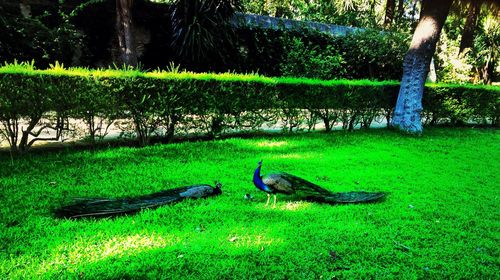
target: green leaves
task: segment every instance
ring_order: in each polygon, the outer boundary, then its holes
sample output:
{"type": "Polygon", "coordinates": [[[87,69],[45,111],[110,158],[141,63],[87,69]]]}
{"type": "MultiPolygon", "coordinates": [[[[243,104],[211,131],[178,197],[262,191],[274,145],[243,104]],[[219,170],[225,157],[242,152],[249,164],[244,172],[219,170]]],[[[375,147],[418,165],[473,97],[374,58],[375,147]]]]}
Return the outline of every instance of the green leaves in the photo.
{"type": "MultiPolygon", "coordinates": [[[[126,69],[104,69],[94,70],[78,68],[67,69],[56,63],[51,69],[37,70],[30,63],[14,63],[0,67],[0,121],[7,125],[2,126],[2,134],[15,134],[16,128],[22,127],[22,120],[32,120],[37,126],[41,117],[59,116],[83,120],[88,126],[88,134],[92,140],[99,128],[95,126],[96,118],[110,122],[116,119],[133,120],[133,130],[139,142],[145,146],[154,135],[171,140],[177,128],[181,128],[187,133],[203,133],[213,137],[231,130],[259,129],[263,123],[273,124],[282,121],[282,128],[291,131],[313,128],[320,118],[328,130],[341,120],[343,128],[351,129],[358,124],[368,128],[374,118],[383,115],[389,118],[399,90],[399,83],[394,81],[349,80],[323,80],[291,77],[279,78],[266,77],[252,74],[245,75],[230,73],[223,74],[161,71],[148,72],[126,69]],[[6,131],[10,124],[11,132],[6,131]]],[[[439,84],[427,84],[424,99],[424,114],[428,123],[447,122],[457,123],[471,121],[498,124],[498,98],[500,91],[498,86],[482,86],[439,84]]]]}
{"type": "Polygon", "coordinates": [[[171,15],[173,32],[172,45],[178,56],[184,59],[186,63],[194,66],[199,64],[199,60],[209,62],[209,57],[214,57],[224,60],[226,49],[233,47],[234,35],[233,29],[229,27],[229,22],[235,11],[240,9],[239,0],[177,0],[171,15]]]}
{"type": "Polygon", "coordinates": [[[324,50],[310,43],[306,44],[297,38],[293,38],[286,45],[285,57],[280,66],[282,75],[284,76],[305,77],[329,80],[345,76],[345,62],[343,58],[332,46],[327,46],[324,50]]]}
{"type": "Polygon", "coordinates": [[[52,7],[43,10],[48,10],[41,15],[25,18],[14,12],[15,9],[9,9],[8,5],[0,5],[0,50],[0,61],[13,61],[14,59],[27,60],[35,59],[38,65],[44,67],[48,66],[49,62],[57,60],[71,64],[74,56],[79,52],[83,50],[84,40],[83,35],[65,18],[64,14],[57,14],[53,12],[48,12],[52,7]]]}

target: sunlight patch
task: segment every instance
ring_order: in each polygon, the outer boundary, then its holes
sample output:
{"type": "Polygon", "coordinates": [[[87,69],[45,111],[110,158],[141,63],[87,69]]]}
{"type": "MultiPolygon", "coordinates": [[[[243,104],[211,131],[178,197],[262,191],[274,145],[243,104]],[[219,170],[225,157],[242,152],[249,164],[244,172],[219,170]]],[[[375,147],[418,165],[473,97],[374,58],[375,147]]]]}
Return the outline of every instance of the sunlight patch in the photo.
{"type": "Polygon", "coordinates": [[[172,236],[165,237],[155,234],[143,235],[145,234],[136,234],[128,236],[117,236],[105,241],[97,241],[90,239],[81,239],[74,243],[68,246],[62,245],[55,251],[52,258],[44,261],[40,264],[39,273],[45,273],[54,270],[60,270],[60,267],[71,267],[75,268],[82,263],[87,263],[98,262],[111,257],[120,257],[133,255],[147,251],[174,245],[180,241],[178,237],[172,236]]]}
{"type": "Polygon", "coordinates": [[[291,202],[288,202],[280,208],[281,210],[292,211],[296,211],[308,208],[311,206],[311,203],[302,201],[295,201],[291,202]]]}
{"type": "Polygon", "coordinates": [[[290,154],[285,154],[273,156],[273,158],[278,159],[305,159],[312,158],[312,156],[310,155],[304,154],[292,153],[288,153],[290,154]]]}
{"type": "Polygon", "coordinates": [[[278,238],[269,238],[264,235],[260,234],[259,235],[253,234],[249,234],[245,235],[232,235],[227,238],[228,242],[236,247],[257,248],[261,249],[261,248],[282,243],[282,239],[278,238]]]}
{"type": "Polygon", "coordinates": [[[267,148],[272,148],[288,146],[289,145],[288,142],[284,141],[262,141],[257,143],[257,146],[267,148]]]}

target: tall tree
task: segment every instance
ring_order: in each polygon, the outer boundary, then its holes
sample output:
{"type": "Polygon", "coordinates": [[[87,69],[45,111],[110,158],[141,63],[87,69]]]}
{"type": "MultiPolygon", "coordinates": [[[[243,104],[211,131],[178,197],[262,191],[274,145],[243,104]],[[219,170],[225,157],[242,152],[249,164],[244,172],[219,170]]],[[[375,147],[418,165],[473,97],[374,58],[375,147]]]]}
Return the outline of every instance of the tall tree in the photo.
{"type": "Polygon", "coordinates": [[[462,32],[462,36],[460,45],[459,49],[459,53],[461,53],[467,48],[472,47],[474,38],[474,33],[477,28],[478,20],[481,8],[482,1],[478,0],[476,1],[471,1],[468,6],[467,15],[466,21],[462,32]]]}
{"type": "Polygon", "coordinates": [[[134,34],[134,27],[132,17],[132,8],[134,1],[132,0],[116,0],[116,27],[118,40],[119,52],[119,61],[124,64],[132,66],[136,66],[138,61],[137,62],[137,57],[135,41],[134,34]]]}
{"type": "Polygon", "coordinates": [[[428,73],[431,60],[436,48],[436,45],[453,0],[423,0],[421,16],[416,28],[408,51],[403,62],[403,75],[396,106],[393,114],[392,125],[400,130],[411,133],[422,133],[422,128],[421,118],[420,114],[422,110],[422,99],[425,81],[428,73]]]}
{"type": "Polygon", "coordinates": [[[397,11],[396,18],[395,22],[398,27],[399,27],[403,19],[404,11],[404,0],[398,0],[397,11]]]}
{"type": "Polygon", "coordinates": [[[387,0],[386,5],[385,13],[384,26],[386,28],[390,26],[392,24],[394,16],[395,8],[395,0],[387,0]]]}

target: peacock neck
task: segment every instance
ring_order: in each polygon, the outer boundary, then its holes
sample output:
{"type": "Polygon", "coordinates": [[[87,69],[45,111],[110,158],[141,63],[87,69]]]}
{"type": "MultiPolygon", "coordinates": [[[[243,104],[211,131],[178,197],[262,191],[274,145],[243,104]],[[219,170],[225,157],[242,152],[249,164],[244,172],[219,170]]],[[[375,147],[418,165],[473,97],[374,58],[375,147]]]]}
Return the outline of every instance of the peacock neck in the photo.
{"type": "Polygon", "coordinates": [[[261,169],[261,165],[259,165],[255,171],[254,173],[253,180],[254,185],[259,189],[266,192],[270,192],[271,191],[267,185],[263,182],[261,177],[260,174],[261,169]]]}

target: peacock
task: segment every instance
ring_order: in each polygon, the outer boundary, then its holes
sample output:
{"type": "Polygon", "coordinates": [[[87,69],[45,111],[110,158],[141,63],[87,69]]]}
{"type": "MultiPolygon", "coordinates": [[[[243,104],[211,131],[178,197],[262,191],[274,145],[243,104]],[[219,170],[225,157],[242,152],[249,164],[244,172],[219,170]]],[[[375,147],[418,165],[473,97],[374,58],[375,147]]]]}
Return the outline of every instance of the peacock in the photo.
{"type": "Polygon", "coordinates": [[[77,203],[59,208],[55,212],[56,216],[62,218],[70,218],[75,219],[87,217],[107,217],[133,213],[137,212],[143,209],[152,209],[164,205],[184,200],[190,198],[194,199],[220,195],[222,192],[220,183],[216,183],[215,187],[205,184],[194,185],[165,190],[155,193],[133,198],[104,199],[98,198],[79,199],[77,203]]]}
{"type": "Polygon", "coordinates": [[[271,194],[274,194],[274,202],[273,207],[276,207],[276,194],[279,193],[289,195],[295,195],[305,200],[309,201],[333,204],[358,203],[376,202],[381,200],[385,197],[385,193],[381,192],[331,192],[313,183],[294,175],[283,172],[279,172],[268,174],[264,176],[260,175],[262,165],[262,161],[260,161],[257,168],[254,173],[253,178],[253,183],[258,189],[267,193],[267,198],[266,207],[269,203],[271,194]]]}

